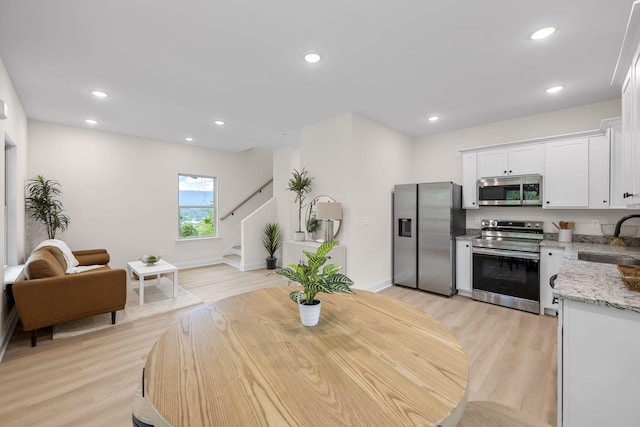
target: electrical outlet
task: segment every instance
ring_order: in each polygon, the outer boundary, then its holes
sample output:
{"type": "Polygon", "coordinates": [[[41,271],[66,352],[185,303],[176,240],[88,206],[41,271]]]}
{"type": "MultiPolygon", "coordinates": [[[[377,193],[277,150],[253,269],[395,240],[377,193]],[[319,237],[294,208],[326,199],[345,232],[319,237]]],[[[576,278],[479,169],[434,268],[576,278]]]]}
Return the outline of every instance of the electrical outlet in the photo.
{"type": "Polygon", "coordinates": [[[600,228],[600,224],[598,220],[592,220],[590,225],[592,229],[598,229],[600,228]]]}
{"type": "Polygon", "coordinates": [[[363,226],[368,226],[369,224],[369,218],[370,217],[366,216],[364,217],[363,218],[363,226]]]}

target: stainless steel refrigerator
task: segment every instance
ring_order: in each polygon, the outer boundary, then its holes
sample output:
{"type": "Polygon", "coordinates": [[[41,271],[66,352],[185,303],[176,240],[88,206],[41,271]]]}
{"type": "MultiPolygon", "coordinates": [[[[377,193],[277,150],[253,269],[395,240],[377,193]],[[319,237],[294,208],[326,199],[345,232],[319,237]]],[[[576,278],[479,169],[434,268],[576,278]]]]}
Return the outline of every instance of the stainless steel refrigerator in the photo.
{"type": "Polygon", "coordinates": [[[393,199],[393,233],[393,283],[449,296],[455,294],[455,236],[465,234],[466,224],[466,213],[462,208],[462,187],[450,182],[440,182],[436,183],[395,185],[393,199]]]}

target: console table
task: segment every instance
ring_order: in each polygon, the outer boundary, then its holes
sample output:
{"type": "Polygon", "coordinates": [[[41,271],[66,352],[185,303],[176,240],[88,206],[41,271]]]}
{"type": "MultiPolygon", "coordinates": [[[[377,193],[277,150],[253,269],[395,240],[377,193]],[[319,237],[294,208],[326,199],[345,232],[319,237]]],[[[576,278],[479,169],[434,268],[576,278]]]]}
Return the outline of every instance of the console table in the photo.
{"type": "Polygon", "coordinates": [[[228,298],[192,311],[162,335],[148,355],[144,375],[145,397],[156,412],[155,426],[319,426],[378,425],[383,426],[428,425],[455,426],[460,419],[466,403],[468,384],[468,363],[461,344],[447,328],[433,317],[414,307],[393,298],[360,290],[354,295],[336,294],[319,294],[323,302],[320,323],[314,327],[301,326],[297,306],[288,299],[289,287],[278,287],[259,290],[228,298]]]}

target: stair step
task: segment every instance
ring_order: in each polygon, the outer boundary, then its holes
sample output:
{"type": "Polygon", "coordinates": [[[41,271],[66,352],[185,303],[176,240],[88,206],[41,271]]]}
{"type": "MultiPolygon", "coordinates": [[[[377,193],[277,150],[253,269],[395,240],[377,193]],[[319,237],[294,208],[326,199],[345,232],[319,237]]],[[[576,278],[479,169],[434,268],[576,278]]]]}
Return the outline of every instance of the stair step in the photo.
{"type": "Polygon", "coordinates": [[[238,262],[242,261],[241,260],[241,256],[238,254],[227,254],[223,256],[226,258],[228,258],[238,262]]]}

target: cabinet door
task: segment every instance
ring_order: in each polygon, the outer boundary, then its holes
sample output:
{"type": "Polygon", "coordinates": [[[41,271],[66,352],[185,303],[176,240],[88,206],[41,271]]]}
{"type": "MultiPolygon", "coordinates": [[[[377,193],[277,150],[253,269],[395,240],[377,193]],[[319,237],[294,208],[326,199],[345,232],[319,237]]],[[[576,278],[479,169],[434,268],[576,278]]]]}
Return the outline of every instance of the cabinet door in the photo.
{"type": "Polygon", "coordinates": [[[536,144],[511,148],[508,152],[508,174],[513,175],[538,174],[543,174],[544,150],[544,144],[536,144]]]}
{"type": "Polygon", "coordinates": [[[459,294],[463,296],[471,297],[472,289],[472,248],[470,240],[456,240],[456,287],[459,294]]]}
{"type": "Polygon", "coordinates": [[[625,191],[624,161],[625,162],[623,150],[622,137],[622,127],[621,122],[610,127],[607,131],[607,135],[610,145],[610,201],[609,208],[621,209],[626,207],[626,201],[623,196],[625,191]]]}
{"type": "Polygon", "coordinates": [[[543,188],[544,208],[588,208],[589,158],[589,138],[577,138],[547,143],[545,149],[545,172],[543,180],[543,188]]]}
{"type": "Polygon", "coordinates": [[[478,209],[477,198],[477,153],[464,153],[462,163],[463,171],[463,186],[462,190],[463,204],[464,209],[478,209]]]}
{"type": "Polygon", "coordinates": [[[640,406],[637,401],[640,391],[638,363],[640,359],[640,342],[636,337],[640,336],[640,314],[630,310],[623,310],[570,300],[563,300],[562,317],[561,348],[558,353],[562,358],[562,365],[559,379],[561,402],[560,406],[562,425],[566,427],[579,426],[638,426],[640,418],[640,406]]]}
{"type": "Polygon", "coordinates": [[[610,157],[610,146],[608,138],[605,136],[589,137],[589,208],[604,209],[609,207],[610,157]]]}
{"type": "Polygon", "coordinates": [[[540,248],[540,314],[545,314],[545,311],[558,311],[558,304],[553,304],[553,296],[549,281],[551,277],[559,272],[564,254],[564,248],[540,248]]]}
{"type": "Polygon", "coordinates": [[[478,178],[502,176],[508,175],[508,149],[497,149],[493,150],[482,151],[478,153],[478,178]]]}
{"type": "Polygon", "coordinates": [[[622,97],[621,101],[622,107],[622,153],[623,181],[624,185],[622,197],[625,205],[629,205],[633,204],[634,183],[634,153],[633,136],[634,118],[632,79],[631,71],[624,82],[622,88],[622,97]]]}
{"type": "Polygon", "coordinates": [[[632,116],[633,120],[632,125],[633,132],[632,130],[631,140],[634,163],[632,166],[633,184],[633,195],[631,198],[631,203],[635,205],[640,203],[640,171],[638,167],[640,164],[640,55],[637,55],[634,60],[633,67],[633,76],[630,83],[633,96],[633,99],[631,108],[633,112],[632,116]]]}

